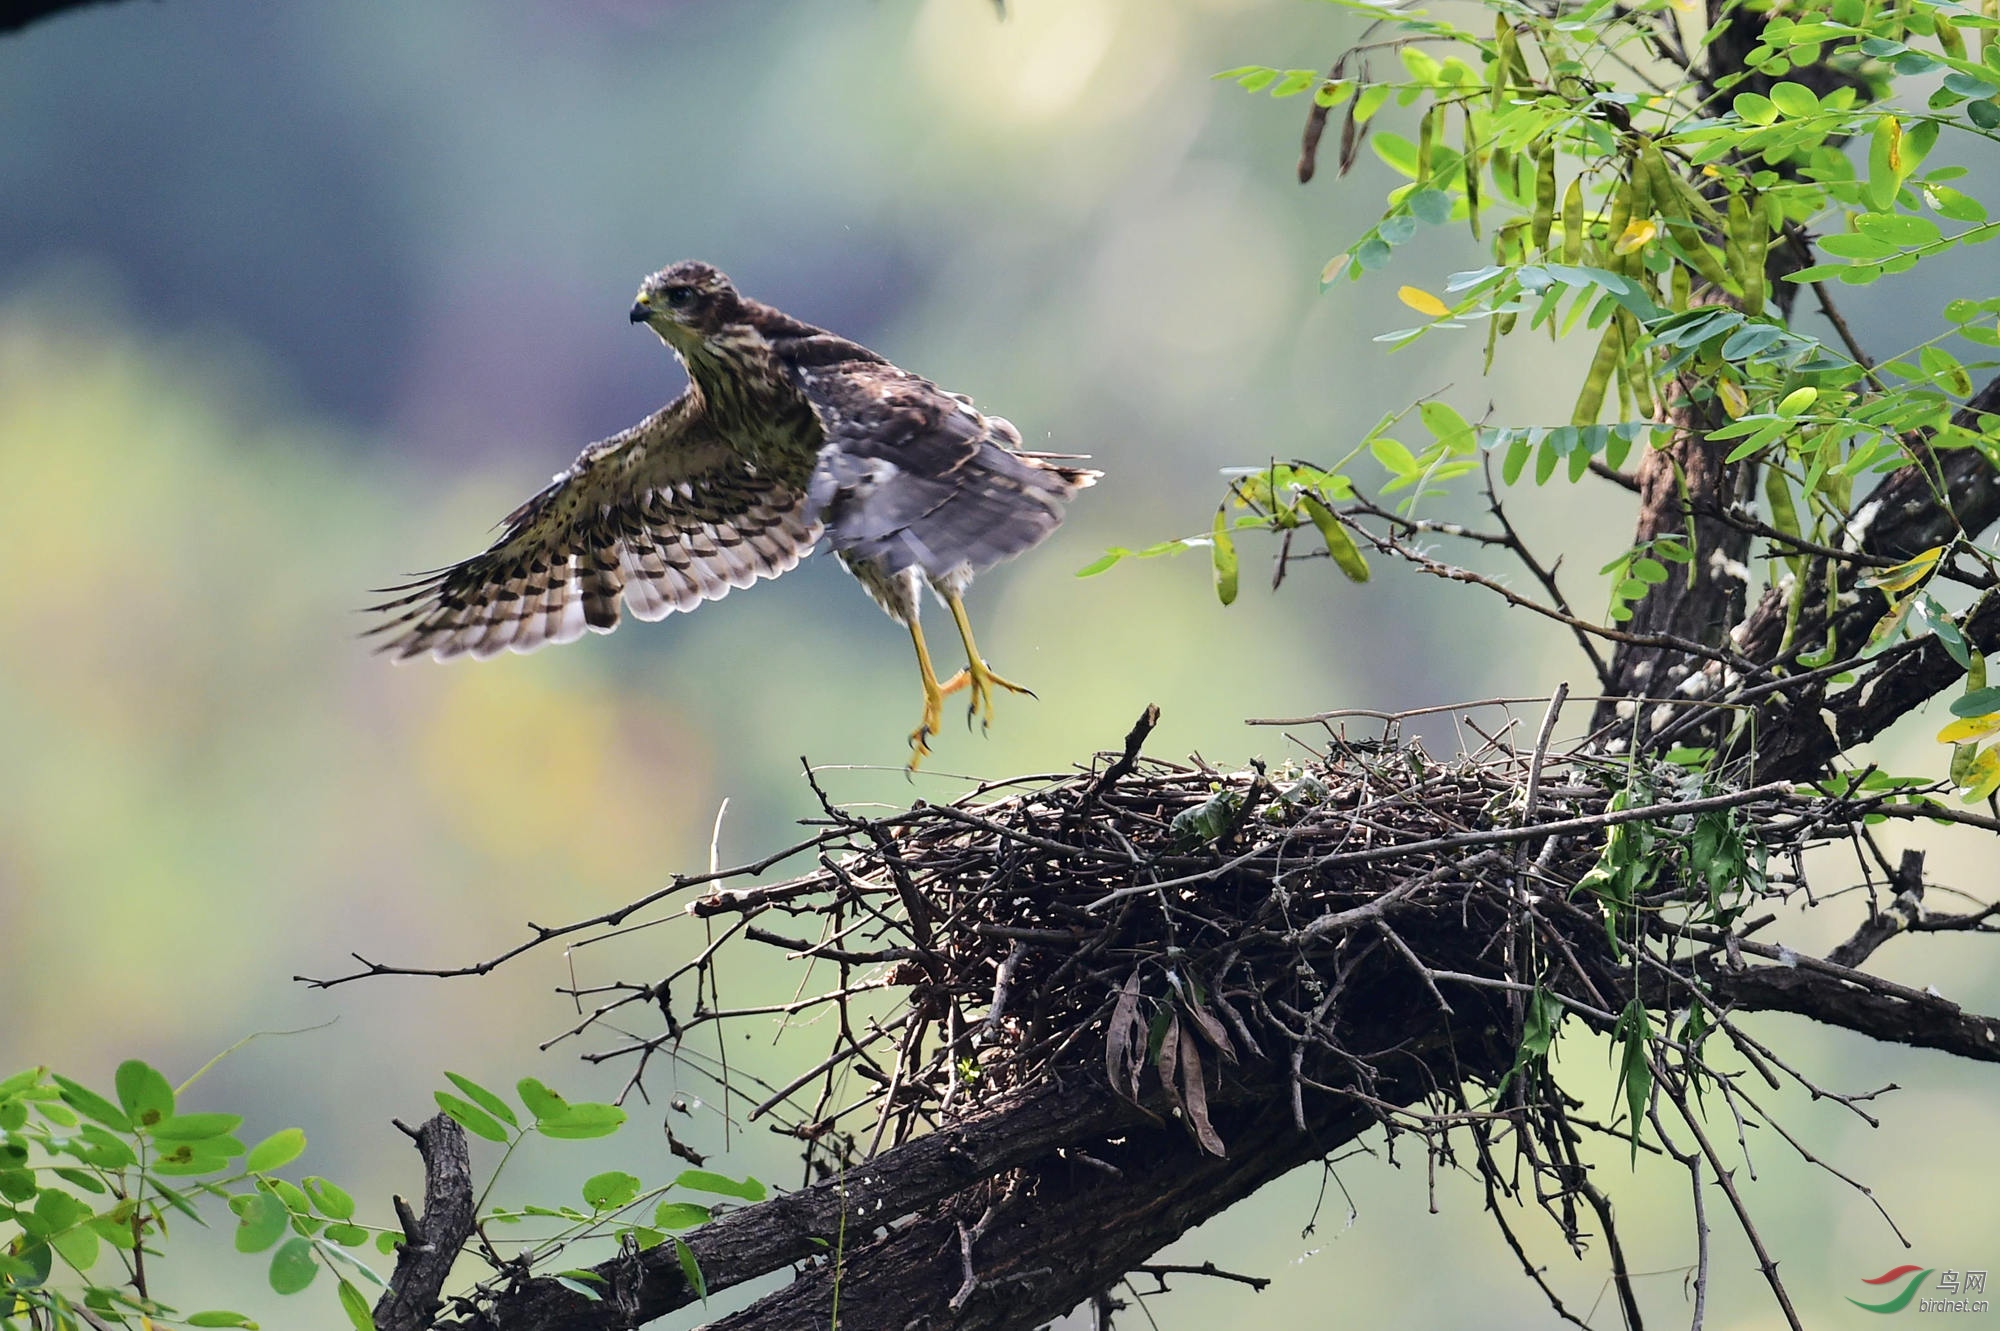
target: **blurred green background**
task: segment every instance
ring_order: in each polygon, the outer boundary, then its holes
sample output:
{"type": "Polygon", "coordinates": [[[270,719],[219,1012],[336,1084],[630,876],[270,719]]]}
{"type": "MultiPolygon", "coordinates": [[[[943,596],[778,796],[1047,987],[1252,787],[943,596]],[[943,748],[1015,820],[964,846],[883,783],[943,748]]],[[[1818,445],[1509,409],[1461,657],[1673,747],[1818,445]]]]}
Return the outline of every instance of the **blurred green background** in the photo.
{"type": "MultiPolygon", "coordinates": [[[[503,1086],[530,1073],[578,1094],[613,1094],[619,1080],[537,1045],[575,1019],[557,984],[660,975],[695,944],[695,925],[673,922],[596,953],[532,955],[481,981],[380,981],[311,992],[290,977],[339,973],[350,950],[409,965],[457,965],[705,866],[719,804],[724,863],[784,845],[811,807],[800,756],[846,801],[949,797],[973,777],[1060,770],[1117,741],[1149,700],[1165,712],[1149,751],[1229,763],[1293,750],[1241,718],[1355,705],[1387,709],[1587,683],[1566,641],[1470,592],[1386,571],[1360,589],[1309,563],[1272,597],[1249,545],[1240,604],[1219,608],[1198,554],[1074,578],[1102,549],[1204,530],[1226,465],[1342,455],[1378,415],[1442,388],[1463,411],[1521,424],[1567,419],[1576,353],[1530,346],[1480,381],[1478,345],[1433,339],[1392,357],[1369,338],[1407,322],[1393,290],[1478,261],[1468,237],[1427,237],[1390,276],[1318,294],[1317,270],[1380,206],[1382,167],[1300,188],[1292,177],[1303,103],[1253,99],[1206,76],[1238,63],[1327,64],[1360,30],[1335,8],[1296,0],[1014,0],[1003,23],[986,0],[165,3],[81,11],[0,41],[0,857],[0,1070],[40,1060],[96,1084],[135,1054],[179,1077],[251,1031],[318,1028],[251,1044],[207,1077],[198,1099],[251,1115],[246,1132],[305,1126],[312,1168],[344,1181],[383,1222],[389,1191],[418,1189],[417,1160],[387,1119],[423,1117],[445,1066],[503,1086]],[[1091,454],[1107,474],[1052,541],[972,593],[982,646],[1040,699],[1002,698],[990,737],[950,726],[913,786],[899,772],[919,701],[906,638],[825,558],[699,612],[530,657],[392,668],[355,638],[367,589],[478,550],[491,524],[574,455],[678,391],[679,370],[623,313],[640,276],[682,256],[715,261],[749,293],[856,338],[1017,421],[1031,446],[1091,454]]],[[[1861,1198],[1753,1137],[1754,1199],[1809,1323],[1859,1326],[1855,1278],[1898,1264],[2000,1266],[1993,1074],[1772,1020],[1806,1068],[1848,1090],[1900,1081],[1877,1133],[1823,1105],[1796,1107],[1816,1149],[1876,1186],[1916,1244],[1907,1255],[1861,1198]]],[[[1308,1169],[1185,1240],[1178,1251],[1278,1278],[1265,1294],[1196,1286],[1151,1304],[1158,1325],[1550,1325],[1462,1180],[1442,1179],[1431,1215],[1420,1160],[1349,1159],[1315,1234],[1302,1237],[1321,1178],[1308,1169]]],[[[1684,1316],[1685,1182],[1605,1159],[1655,1315],[1684,1316]]],[[[1583,604],[1629,526],[1621,496],[1556,488],[1515,498],[1527,530],[1564,554],[1583,604]]],[[[274,1327],[343,1325],[329,1291],[276,1306],[253,1262],[192,1244],[177,1281],[190,1305],[249,1306],[274,1327]]],[[[656,1123],[674,1078],[666,1068],[614,1151],[553,1144],[516,1179],[519,1195],[567,1188],[609,1159],[653,1181],[673,1171],[656,1123]]],[[[1949,939],[1889,945],[1885,971],[2000,1007],[1990,949],[1949,939]]],[[[1719,1256],[1711,1326],[1780,1324],[1714,1195],[1719,1256]]],[[[1867,294],[1855,317],[1885,351],[1914,339],[1943,279],[1918,275],[1867,294]]],[[[1991,895],[1991,840],[1945,838],[1932,864],[1942,882],[1991,895]]],[[[714,1166],[795,1182],[785,1142],[753,1127],[714,1166]]],[[[814,1056],[812,1030],[745,1042],[743,1063],[776,1078],[814,1056]]],[[[1565,1300],[1590,1308],[1603,1265],[1573,1263],[1529,1220],[1565,1300]]],[[[676,1133],[718,1153],[724,1138],[705,1083],[676,1133]]],[[[1576,1039],[1563,1066],[1582,1086],[1609,1085],[1599,1048],[1576,1039]]],[[[1787,942],[1822,948],[1852,924],[1847,914],[1795,924],[1787,942]]],[[[1931,718],[1891,753],[1941,769],[1931,718]]]]}

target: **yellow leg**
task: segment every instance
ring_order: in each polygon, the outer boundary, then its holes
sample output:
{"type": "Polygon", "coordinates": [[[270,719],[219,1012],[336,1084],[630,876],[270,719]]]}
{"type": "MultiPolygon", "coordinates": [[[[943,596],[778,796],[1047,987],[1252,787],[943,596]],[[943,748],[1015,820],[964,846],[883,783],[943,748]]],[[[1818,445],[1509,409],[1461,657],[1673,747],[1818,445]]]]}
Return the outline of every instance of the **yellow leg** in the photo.
{"type": "Polygon", "coordinates": [[[979,718],[983,727],[991,720],[993,713],[991,692],[994,687],[1033,697],[1032,690],[1008,680],[991,671],[979,653],[966,612],[957,594],[947,594],[944,598],[952,613],[967,654],[968,666],[941,686],[942,695],[969,687],[971,696],[968,712],[968,724],[975,717],[979,718]]]}
{"type": "Polygon", "coordinates": [[[942,714],[942,703],[945,693],[937,680],[920,625],[913,619],[909,626],[918,661],[924,695],[924,708],[922,721],[909,737],[912,754],[907,769],[915,771],[921,760],[929,754],[928,738],[939,733],[942,714]]]}

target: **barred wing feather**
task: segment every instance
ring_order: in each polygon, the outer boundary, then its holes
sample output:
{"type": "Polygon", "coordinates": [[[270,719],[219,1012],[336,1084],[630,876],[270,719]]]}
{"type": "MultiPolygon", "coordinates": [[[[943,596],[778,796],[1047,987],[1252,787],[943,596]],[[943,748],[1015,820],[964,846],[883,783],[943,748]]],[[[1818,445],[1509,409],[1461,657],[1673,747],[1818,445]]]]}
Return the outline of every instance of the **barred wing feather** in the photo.
{"type": "Polygon", "coordinates": [[[793,568],[822,533],[802,478],[761,476],[707,427],[693,398],[685,395],[636,427],[590,447],[550,485],[504,520],[504,533],[486,552],[387,591],[401,594],[369,609],[393,616],[368,632],[386,636],[379,650],[404,660],[428,654],[440,660],[466,654],[479,658],[573,640],[588,631],[611,632],[621,620],[621,601],[641,620],[656,620],[793,568]]]}

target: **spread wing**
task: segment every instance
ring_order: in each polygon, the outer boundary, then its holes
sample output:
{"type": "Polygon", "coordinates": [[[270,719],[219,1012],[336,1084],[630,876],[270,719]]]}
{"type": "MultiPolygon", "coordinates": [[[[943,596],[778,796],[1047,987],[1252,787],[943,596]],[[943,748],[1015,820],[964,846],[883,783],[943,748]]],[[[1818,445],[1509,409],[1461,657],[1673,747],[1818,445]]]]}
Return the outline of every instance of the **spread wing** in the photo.
{"type": "Polygon", "coordinates": [[[387,636],[380,649],[402,660],[428,654],[442,660],[465,653],[480,658],[576,639],[587,629],[609,633],[620,622],[621,600],[642,620],[655,620],[789,570],[813,547],[822,531],[801,478],[760,475],[712,431],[689,394],[638,425],[586,449],[572,466],[505,520],[505,533],[482,554],[387,591],[403,594],[370,610],[394,616],[368,632],[387,636]]]}
{"type": "Polygon", "coordinates": [[[1061,523],[1066,502],[1100,474],[1017,452],[1021,439],[1011,422],[979,413],[969,400],[883,362],[848,362],[796,368],[797,377],[827,436],[810,487],[810,496],[838,551],[895,573],[916,565],[931,579],[975,574],[1040,543],[1061,523]]]}

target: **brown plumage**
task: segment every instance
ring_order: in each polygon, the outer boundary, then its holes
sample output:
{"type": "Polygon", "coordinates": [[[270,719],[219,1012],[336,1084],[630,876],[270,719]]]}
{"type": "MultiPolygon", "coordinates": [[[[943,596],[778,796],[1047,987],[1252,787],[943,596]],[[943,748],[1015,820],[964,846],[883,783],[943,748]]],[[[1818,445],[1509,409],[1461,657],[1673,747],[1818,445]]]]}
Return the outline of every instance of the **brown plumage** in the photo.
{"type": "Polygon", "coordinates": [[[641,619],[655,620],[789,570],[826,534],[843,564],[915,639],[925,686],[925,721],[910,738],[918,758],[937,729],[938,699],[959,687],[970,687],[974,711],[990,717],[992,686],[1024,691],[993,674],[979,657],[958,598],[978,573],[1037,544],[1059,526],[1067,500],[1099,474],[1020,450],[1016,428],[851,342],[739,295],[720,271],[687,261],[648,277],[630,317],[653,328],[686,365],[691,384],[674,402],[632,428],[587,448],[569,468],[507,518],[501,538],[479,555],[393,589],[396,598],[373,608],[391,617],[369,632],[387,635],[381,649],[399,658],[522,651],[617,627],[623,604],[641,619]],[[933,675],[918,623],[920,590],[927,582],[951,609],[968,649],[968,669],[941,686],[933,675]]]}

